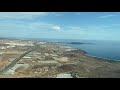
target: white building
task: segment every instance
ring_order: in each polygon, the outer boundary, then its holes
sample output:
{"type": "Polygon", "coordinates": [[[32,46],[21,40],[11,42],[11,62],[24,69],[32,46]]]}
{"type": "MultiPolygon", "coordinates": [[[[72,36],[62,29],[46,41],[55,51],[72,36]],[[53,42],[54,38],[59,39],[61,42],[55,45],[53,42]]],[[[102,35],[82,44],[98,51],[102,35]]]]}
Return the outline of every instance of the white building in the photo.
{"type": "Polygon", "coordinates": [[[22,58],[26,59],[31,59],[31,57],[30,57],[25,56],[25,57],[22,58]]]}
{"type": "Polygon", "coordinates": [[[6,49],[8,47],[4,46],[0,46],[0,49],[6,49]]]}

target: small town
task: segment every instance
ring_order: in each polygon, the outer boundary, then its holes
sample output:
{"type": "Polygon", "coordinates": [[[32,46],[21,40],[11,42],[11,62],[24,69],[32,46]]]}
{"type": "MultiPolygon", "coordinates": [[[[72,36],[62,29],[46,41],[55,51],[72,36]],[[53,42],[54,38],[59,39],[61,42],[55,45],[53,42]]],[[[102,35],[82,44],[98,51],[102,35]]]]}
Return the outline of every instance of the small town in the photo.
{"type": "MultiPolygon", "coordinates": [[[[66,57],[62,56],[62,53],[66,52],[62,49],[63,47],[59,45],[52,45],[51,43],[43,42],[39,42],[19,40],[9,40],[5,39],[7,40],[0,40],[0,70],[3,70],[1,73],[0,77],[16,77],[35,77],[56,77],[56,76],[58,72],[54,70],[59,66],[60,66],[64,63],[73,63],[66,57]],[[31,51],[19,60],[15,65],[11,65],[14,61],[15,59],[19,57],[23,54],[29,50],[31,50],[31,51]],[[8,66],[10,65],[12,66],[8,68],[7,69],[6,71],[6,67],[8,66]],[[34,50],[31,49],[34,49],[36,46],[37,43],[37,48],[34,50]],[[4,71],[4,74],[3,72],[4,71]],[[29,75],[26,75],[27,74],[29,75]]],[[[69,48],[65,51],[73,50],[69,48]]],[[[70,76],[69,73],[68,76],[70,76]]]]}
{"type": "Polygon", "coordinates": [[[55,43],[43,41],[38,41],[22,40],[18,40],[0,39],[0,78],[87,78],[98,77],[96,78],[105,77],[118,77],[120,76],[119,73],[118,74],[120,68],[118,67],[120,64],[120,63],[111,62],[94,57],[87,56],[85,51],[75,48],[70,48],[72,47],[62,45],[55,43]]]}

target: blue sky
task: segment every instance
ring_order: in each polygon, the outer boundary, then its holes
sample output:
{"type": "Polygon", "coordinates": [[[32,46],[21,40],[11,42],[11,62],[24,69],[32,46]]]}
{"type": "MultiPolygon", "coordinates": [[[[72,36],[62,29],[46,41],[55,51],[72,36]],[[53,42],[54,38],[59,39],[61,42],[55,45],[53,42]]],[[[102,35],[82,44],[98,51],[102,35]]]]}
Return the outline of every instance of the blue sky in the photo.
{"type": "Polygon", "coordinates": [[[118,12],[0,12],[0,37],[9,37],[28,38],[47,38],[66,39],[78,39],[97,40],[120,40],[120,13],[118,12]]]}

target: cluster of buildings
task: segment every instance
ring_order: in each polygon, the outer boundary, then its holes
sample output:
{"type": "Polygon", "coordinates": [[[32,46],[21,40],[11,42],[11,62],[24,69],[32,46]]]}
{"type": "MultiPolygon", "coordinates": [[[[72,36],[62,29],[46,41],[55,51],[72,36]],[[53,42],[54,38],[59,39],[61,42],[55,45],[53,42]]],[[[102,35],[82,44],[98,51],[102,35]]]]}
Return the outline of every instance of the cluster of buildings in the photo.
{"type": "Polygon", "coordinates": [[[10,46],[0,46],[0,49],[5,49],[15,47],[14,45],[10,46]]]}
{"type": "Polygon", "coordinates": [[[17,40],[11,41],[4,40],[0,40],[0,49],[14,48],[16,46],[34,46],[33,42],[29,41],[21,41],[17,40]]]}
{"type": "Polygon", "coordinates": [[[16,41],[10,41],[4,44],[8,44],[12,46],[34,46],[33,42],[26,41],[28,42],[24,41],[26,42],[16,41]]]}

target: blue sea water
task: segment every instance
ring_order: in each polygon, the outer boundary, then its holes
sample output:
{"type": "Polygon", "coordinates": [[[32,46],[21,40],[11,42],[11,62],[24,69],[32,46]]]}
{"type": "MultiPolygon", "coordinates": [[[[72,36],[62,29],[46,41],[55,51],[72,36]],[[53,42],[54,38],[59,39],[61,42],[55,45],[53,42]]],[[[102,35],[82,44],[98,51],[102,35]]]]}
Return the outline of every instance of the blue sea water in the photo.
{"type": "Polygon", "coordinates": [[[120,62],[120,41],[116,41],[104,40],[72,40],[68,39],[70,40],[66,39],[49,39],[49,41],[56,42],[61,42],[65,45],[71,46],[72,47],[81,49],[87,52],[88,55],[99,57],[113,60],[119,60],[120,62]],[[83,44],[70,44],[70,42],[76,42],[85,43],[83,44]],[[89,43],[91,44],[88,44],[89,43]]]}

